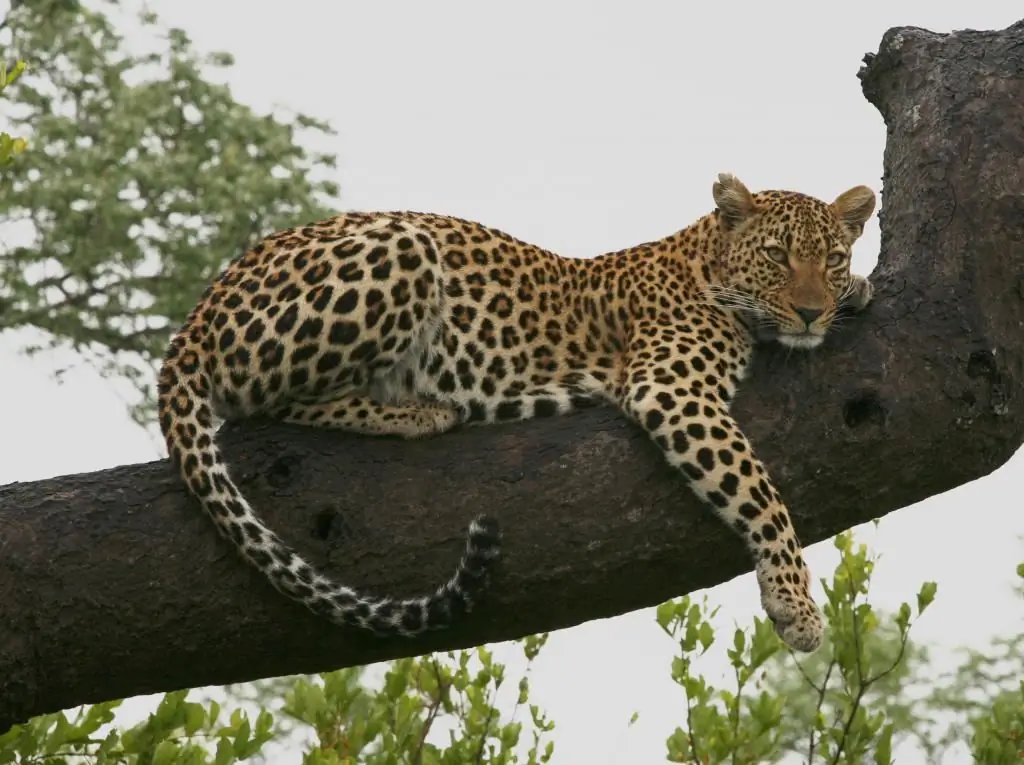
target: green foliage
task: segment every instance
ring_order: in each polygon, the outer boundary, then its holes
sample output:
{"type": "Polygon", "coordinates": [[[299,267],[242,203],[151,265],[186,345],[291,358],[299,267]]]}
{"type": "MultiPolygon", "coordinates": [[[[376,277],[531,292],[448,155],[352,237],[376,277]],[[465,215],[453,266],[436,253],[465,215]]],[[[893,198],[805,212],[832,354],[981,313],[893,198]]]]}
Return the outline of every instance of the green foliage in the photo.
{"type": "MultiPolygon", "coordinates": [[[[15,155],[23,151],[27,146],[25,139],[12,136],[6,132],[0,132],[0,166],[5,165],[12,161],[15,155]]],[[[12,69],[8,70],[6,63],[0,59],[0,93],[15,82],[23,73],[25,69],[25,61],[17,61],[12,69]]]]}
{"type": "MultiPolygon", "coordinates": [[[[864,545],[853,545],[852,534],[837,535],[834,542],[841,555],[831,583],[824,583],[826,599],[823,609],[829,628],[829,638],[825,651],[802,664],[791,658],[804,684],[804,688],[790,688],[793,700],[810,689],[814,707],[802,709],[804,717],[792,713],[789,719],[808,724],[802,731],[789,728],[786,747],[799,752],[801,738],[807,739],[804,750],[810,762],[818,751],[824,762],[858,763],[868,761],[890,763],[897,725],[901,732],[911,725],[911,701],[887,703],[901,687],[914,664],[908,660],[909,631],[913,620],[922,615],[935,598],[937,588],[934,582],[923,583],[918,593],[915,608],[904,602],[894,617],[887,617],[875,611],[866,600],[876,561],[864,545]]],[[[924,656],[923,651],[909,650],[917,656],[924,656]]]]}
{"type": "MultiPolygon", "coordinates": [[[[959,743],[967,743],[976,762],[997,765],[1006,762],[1020,762],[1024,753],[1024,743],[1021,739],[1021,721],[1024,717],[1024,690],[1019,683],[1024,674],[1024,631],[994,636],[986,646],[959,649],[960,661],[953,671],[939,673],[924,660],[914,671],[914,683],[928,692],[921,695],[917,708],[916,742],[932,765],[939,765],[945,752],[959,743]],[[1011,750],[1017,759],[1005,760],[1011,750]]],[[[1016,596],[1024,601],[1024,580],[1014,585],[1016,596]]],[[[904,695],[896,688],[894,695],[904,695]]]]}
{"type": "Polygon", "coordinates": [[[734,689],[717,688],[693,671],[694,652],[705,653],[715,642],[714,613],[686,598],[664,604],[658,610],[658,625],[679,644],[679,655],[673,660],[672,677],[686,694],[686,725],[675,730],[667,742],[669,762],[754,764],[780,762],[789,753],[798,753],[806,762],[853,763],[891,763],[897,722],[906,727],[910,703],[881,704],[906,675],[910,622],[926,610],[937,594],[934,582],[922,585],[914,612],[906,602],[894,617],[884,618],[865,601],[875,562],[864,545],[856,546],[849,532],[834,538],[841,557],[831,582],[824,582],[826,598],[823,610],[828,626],[826,645],[801,662],[780,642],[770,622],[755,618],[753,630],[736,629],[727,653],[733,670],[734,689]]]}
{"type": "MultiPolygon", "coordinates": [[[[942,752],[958,741],[972,741],[972,749],[1000,730],[1007,739],[1013,734],[1012,719],[1024,715],[1024,692],[1018,682],[1024,675],[1024,632],[994,637],[986,647],[960,649],[960,664],[952,672],[937,673],[922,665],[919,682],[928,686],[930,692],[923,700],[932,724],[918,739],[918,743],[928,755],[931,763],[940,763],[942,752]]],[[[1000,758],[989,759],[978,757],[979,762],[1001,763],[1000,758]]]]}
{"type": "MultiPolygon", "coordinates": [[[[553,755],[554,743],[543,739],[554,727],[537,706],[529,703],[529,680],[526,674],[515,685],[513,711],[506,721],[495,705],[498,692],[506,683],[505,666],[495,661],[489,649],[482,647],[470,651],[390,662],[380,688],[372,690],[360,681],[361,670],[349,669],[323,674],[315,681],[299,677],[285,696],[284,713],[315,730],[316,742],[303,759],[304,765],[337,765],[341,763],[451,765],[475,762],[508,765],[515,763],[548,763],[553,755]]],[[[547,640],[546,634],[521,641],[529,663],[547,640]]]]}
{"type": "Polygon", "coordinates": [[[693,674],[693,659],[707,651],[716,641],[711,621],[718,610],[708,610],[706,599],[702,605],[695,604],[688,596],[660,605],[656,618],[663,631],[679,643],[680,652],[672,661],[672,679],[683,689],[686,699],[686,725],[676,729],[667,741],[669,762],[693,763],[754,763],[771,761],[778,748],[778,732],[785,699],[760,692],[744,694],[760,669],[782,646],[769,622],[756,619],[752,633],[737,629],[728,653],[736,684],[735,692],[713,687],[702,676],[693,674]]]}
{"type": "MultiPolygon", "coordinates": [[[[893,751],[904,742],[912,743],[935,765],[957,746],[968,748],[977,764],[992,765],[1021,761],[1024,742],[1024,634],[996,637],[986,649],[964,649],[961,663],[952,673],[937,674],[928,650],[909,640],[911,624],[928,609],[938,593],[934,582],[922,584],[913,605],[904,602],[894,615],[880,614],[866,601],[877,558],[847,532],[833,539],[841,557],[831,580],[823,583],[826,595],[823,611],[828,625],[827,640],[817,652],[799,659],[783,645],[768,622],[755,618],[753,630],[736,629],[727,655],[733,670],[733,688],[717,688],[694,671],[695,660],[714,645],[717,633],[711,623],[716,612],[688,597],[660,605],[656,621],[679,645],[679,654],[672,660],[672,678],[686,694],[685,721],[667,740],[667,761],[691,763],[893,763],[893,751]]],[[[1016,588],[1024,597],[1024,582],[1016,588]]]]}
{"type": "MultiPolygon", "coordinates": [[[[697,672],[698,659],[716,646],[715,609],[688,596],[662,604],[657,610],[657,624],[678,646],[670,674],[685,696],[681,723],[666,740],[666,760],[681,763],[892,763],[899,745],[910,741],[935,765],[958,746],[982,765],[1010,765],[1024,754],[1024,635],[998,636],[987,648],[966,650],[960,666],[946,675],[936,673],[927,650],[910,642],[909,629],[937,595],[934,583],[922,584],[913,607],[906,602],[892,615],[879,614],[866,601],[876,560],[847,533],[834,539],[842,557],[825,589],[824,612],[829,625],[827,641],[816,653],[798,658],[780,642],[768,620],[755,619],[752,629],[735,629],[725,651],[733,675],[728,687],[718,687],[697,672]]],[[[42,715],[0,737],[0,763],[124,763],[128,765],[194,765],[274,761],[271,749],[289,745],[303,749],[303,765],[461,765],[465,763],[541,765],[553,761],[552,723],[530,698],[530,667],[548,639],[546,634],[520,640],[527,670],[515,681],[486,647],[395,661],[372,668],[354,668],[316,675],[279,678],[226,688],[226,701],[190,701],[186,692],[166,694],[155,713],[138,725],[119,730],[114,715],[121,702],[103,703],[68,714],[42,715]]]]}
{"type": "Polygon", "coordinates": [[[152,12],[139,15],[141,29],[159,41],[150,52],[131,53],[105,11],[119,10],[117,0],[98,0],[89,7],[74,0],[42,0],[17,5],[5,19],[15,53],[29,64],[25,75],[3,93],[15,127],[30,135],[36,150],[24,153],[0,175],[0,225],[9,224],[0,258],[0,329],[33,326],[46,332],[46,346],[71,346],[104,373],[132,379],[142,395],[135,413],[140,423],[150,419],[152,366],[162,355],[171,331],[186,315],[212,277],[247,244],[269,231],[323,217],[338,188],[333,182],[310,180],[319,170],[335,167],[334,155],[307,151],[296,141],[300,134],[314,138],[332,134],[328,126],[306,115],[259,114],[234,100],[229,87],[214,80],[233,64],[228,53],[199,54],[183,29],[162,30],[152,12]]]}
{"type": "Polygon", "coordinates": [[[0,737],[0,764],[17,763],[21,765],[77,763],[151,765],[226,765],[247,760],[258,754],[273,737],[271,715],[261,711],[253,722],[242,710],[233,711],[223,723],[220,706],[214,701],[206,705],[187,700],[187,690],[165,694],[158,707],[145,721],[124,730],[110,729],[105,733],[101,730],[114,720],[119,701],[85,707],[69,718],[66,712],[40,716],[15,727],[0,737]]]}
{"type": "Polygon", "coordinates": [[[973,734],[971,738],[971,752],[976,761],[992,765],[1018,765],[1024,758],[1024,681],[1021,681],[1018,690],[1002,694],[995,699],[988,713],[980,715],[972,721],[973,734]]]}
{"type": "Polygon", "coordinates": [[[508,680],[505,667],[485,648],[390,662],[380,683],[367,682],[364,668],[351,668],[317,675],[283,678],[249,687],[244,694],[229,691],[227,703],[235,708],[227,715],[218,701],[188,701],[188,691],[165,694],[157,710],[141,723],[123,730],[110,726],[121,701],[85,707],[70,717],[65,713],[40,716],[0,736],[0,764],[38,765],[71,763],[145,765],[228,765],[235,762],[273,761],[267,744],[306,743],[303,765],[463,765],[470,762],[491,765],[542,765],[552,760],[554,745],[547,737],[555,726],[530,699],[529,668],[547,640],[546,634],[519,640],[526,660],[526,671],[515,683],[508,680]],[[511,713],[504,716],[496,705],[502,687],[511,713]],[[255,701],[257,708],[252,716],[243,711],[255,701]]]}

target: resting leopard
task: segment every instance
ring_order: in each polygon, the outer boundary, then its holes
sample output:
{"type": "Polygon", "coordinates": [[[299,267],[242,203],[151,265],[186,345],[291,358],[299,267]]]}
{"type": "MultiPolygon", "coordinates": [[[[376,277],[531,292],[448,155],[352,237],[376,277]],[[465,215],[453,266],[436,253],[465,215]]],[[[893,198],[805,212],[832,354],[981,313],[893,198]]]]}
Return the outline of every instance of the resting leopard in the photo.
{"type": "Polygon", "coordinates": [[[875,195],[865,185],[849,189],[830,204],[793,191],[750,192],[737,178],[723,173],[712,186],[716,210],[667,238],[589,259],[564,258],[479,224],[445,216],[407,212],[344,214],[270,235],[228,265],[206,292],[170,344],[159,378],[159,416],[170,457],[219,530],[278,590],[332,620],[385,634],[413,635],[448,624],[478,601],[500,549],[498,525],[485,515],[471,522],[465,551],[453,577],[429,596],[404,600],[370,597],[330,580],[307,564],[261,521],[235,485],[215,441],[215,417],[228,420],[262,414],[287,422],[368,434],[418,438],[440,434],[464,423],[494,423],[563,414],[581,405],[610,402],[639,424],[705,503],[747,542],[765,609],[783,640],[794,649],[812,652],[822,641],[822,620],[810,592],[810,574],[785,504],[728,408],[757,342],[771,340],[797,350],[818,347],[841,306],[864,309],[873,294],[868,280],[850,273],[851,246],[875,208],[875,195]]]}

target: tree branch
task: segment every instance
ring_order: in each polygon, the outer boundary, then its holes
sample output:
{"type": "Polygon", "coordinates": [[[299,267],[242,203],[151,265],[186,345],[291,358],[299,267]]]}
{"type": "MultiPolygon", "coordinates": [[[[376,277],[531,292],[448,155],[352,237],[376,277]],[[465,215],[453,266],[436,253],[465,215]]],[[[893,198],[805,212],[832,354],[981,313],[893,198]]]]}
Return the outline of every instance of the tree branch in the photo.
{"type": "MultiPolygon", "coordinates": [[[[0,729],[35,714],[114,697],[321,670],[506,639],[624,613],[727,580],[752,568],[739,540],[701,508],[640,432],[612,410],[597,409],[566,418],[462,431],[422,443],[375,440],[261,422],[226,428],[222,440],[241,487],[278,531],[329,573],[370,592],[405,595],[427,591],[450,574],[460,553],[465,524],[483,508],[501,518],[507,554],[486,603],[454,628],[414,641],[381,639],[331,626],[277,594],[218,538],[164,461],[0,488],[0,729]]],[[[911,28],[891,30],[861,75],[864,91],[888,122],[881,258],[873,278],[878,297],[868,312],[845,323],[820,351],[805,355],[764,351],[734,409],[776,478],[807,544],[986,475],[1014,454],[1024,435],[1024,164],[1024,23],[1001,32],[938,35],[911,28]]]]}

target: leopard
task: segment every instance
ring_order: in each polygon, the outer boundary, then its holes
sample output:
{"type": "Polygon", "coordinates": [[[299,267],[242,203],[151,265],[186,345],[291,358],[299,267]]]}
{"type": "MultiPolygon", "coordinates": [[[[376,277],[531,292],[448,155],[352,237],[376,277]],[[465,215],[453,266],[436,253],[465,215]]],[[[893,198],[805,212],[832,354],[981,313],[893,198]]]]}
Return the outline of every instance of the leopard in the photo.
{"type": "Polygon", "coordinates": [[[158,418],[170,458],[186,487],[225,539],[281,593],[335,623],[381,635],[410,637],[452,625],[483,599],[502,552],[501,528],[494,516],[483,512],[469,523],[463,552],[453,575],[428,595],[404,598],[371,595],[337,582],[312,566],[265,524],[235,484],[216,439],[219,424],[255,417],[364,435],[422,439],[466,426],[551,417],[594,405],[613,406],[643,431],[701,502],[744,541],[758,585],[762,607],[786,646],[804,653],[816,650],[823,638],[823,620],[811,592],[811,575],[787,506],[729,407],[758,347],[770,342],[803,352],[820,346],[838,314],[865,310],[874,295],[868,278],[850,273],[852,247],[875,209],[875,194],[868,186],[854,186],[829,203],[798,191],[768,190],[753,193],[735,176],[724,172],[712,183],[713,211],[667,237],[589,258],[561,256],[483,224],[451,216],[418,212],[350,212],[271,233],[244,250],[212,281],[171,341],[158,375],[158,418]]]}

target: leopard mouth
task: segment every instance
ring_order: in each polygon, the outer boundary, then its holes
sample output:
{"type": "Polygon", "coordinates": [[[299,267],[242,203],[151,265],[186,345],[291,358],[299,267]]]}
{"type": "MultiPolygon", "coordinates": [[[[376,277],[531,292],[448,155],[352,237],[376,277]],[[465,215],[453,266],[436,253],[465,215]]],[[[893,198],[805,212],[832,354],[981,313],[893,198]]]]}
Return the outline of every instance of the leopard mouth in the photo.
{"type": "Polygon", "coordinates": [[[825,332],[821,330],[814,331],[809,326],[797,331],[783,327],[790,327],[790,319],[777,316],[759,299],[736,288],[724,289],[712,291],[713,296],[719,304],[736,312],[742,322],[752,334],[756,343],[766,343],[775,342],[789,349],[812,349],[820,345],[824,339],[825,332]]]}

